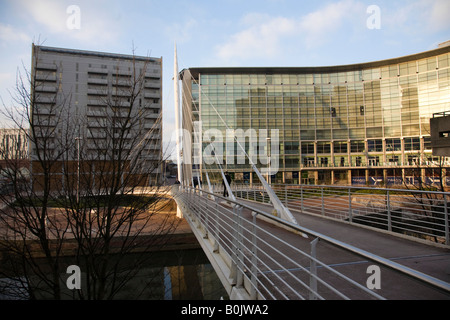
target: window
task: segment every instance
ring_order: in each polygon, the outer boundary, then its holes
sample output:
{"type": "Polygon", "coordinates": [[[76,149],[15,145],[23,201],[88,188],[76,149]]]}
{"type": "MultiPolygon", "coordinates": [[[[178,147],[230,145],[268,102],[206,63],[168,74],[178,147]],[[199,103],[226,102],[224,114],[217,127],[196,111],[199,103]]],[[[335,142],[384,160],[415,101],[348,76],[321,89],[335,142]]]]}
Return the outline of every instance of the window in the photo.
{"type": "Polygon", "coordinates": [[[317,153],[320,154],[326,154],[331,152],[330,142],[318,142],[317,145],[317,153]]]}
{"type": "Polygon", "coordinates": [[[376,139],[378,140],[368,140],[368,152],[382,152],[383,150],[382,144],[382,140],[380,139],[376,139]]]}
{"type": "Polygon", "coordinates": [[[314,154],[314,143],[302,143],[301,148],[302,155],[303,154],[314,154]]]}
{"type": "Polygon", "coordinates": [[[379,161],[379,157],[377,156],[371,156],[368,158],[369,164],[369,166],[379,166],[380,162],[379,161]]]}
{"type": "Polygon", "coordinates": [[[314,154],[314,144],[312,143],[302,143],[301,146],[301,150],[302,154],[314,154]]]}
{"type": "Polygon", "coordinates": [[[332,117],[336,117],[336,108],[335,107],[331,107],[331,115],[332,117]]]}
{"type": "Polygon", "coordinates": [[[304,158],[303,159],[303,163],[305,167],[314,167],[315,165],[314,157],[306,157],[304,158]]]}
{"type": "Polygon", "coordinates": [[[401,151],[401,140],[399,139],[386,139],[385,144],[386,142],[386,151],[401,151]]]}
{"type": "Polygon", "coordinates": [[[334,142],[333,149],[334,149],[334,153],[347,153],[348,148],[347,146],[347,142],[334,142]]]}
{"type": "Polygon", "coordinates": [[[365,145],[364,141],[351,141],[351,152],[364,152],[365,150],[365,145]]]}
{"type": "Polygon", "coordinates": [[[405,151],[419,151],[420,149],[420,138],[418,137],[406,137],[408,138],[404,138],[404,147],[405,151]]]}
{"type": "Polygon", "coordinates": [[[424,150],[430,150],[432,149],[431,144],[431,137],[424,137],[424,150]]]}
{"type": "Polygon", "coordinates": [[[327,167],[328,165],[328,158],[326,157],[321,157],[320,160],[320,166],[323,167],[327,167]]]}
{"type": "Polygon", "coordinates": [[[298,154],[299,148],[299,143],[297,142],[285,142],[285,154],[298,154]]]}

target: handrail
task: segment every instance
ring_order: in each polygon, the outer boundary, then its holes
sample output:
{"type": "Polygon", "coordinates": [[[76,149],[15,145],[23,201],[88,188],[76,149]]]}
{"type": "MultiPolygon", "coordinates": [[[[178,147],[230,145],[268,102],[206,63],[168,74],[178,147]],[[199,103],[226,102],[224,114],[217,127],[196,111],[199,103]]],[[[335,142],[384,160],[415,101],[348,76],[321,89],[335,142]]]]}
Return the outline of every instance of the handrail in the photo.
{"type": "MultiPolygon", "coordinates": [[[[370,189],[380,191],[406,192],[426,194],[430,193],[433,194],[445,194],[450,196],[450,192],[440,191],[417,190],[405,189],[390,188],[374,187],[355,186],[335,185],[321,185],[299,184],[280,184],[272,183],[272,186],[285,186],[289,187],[289,186],[297,188],[327,188],[344,189],[346,190],[350,188],[360,190],[366,190],[370,189]]],[[[248,185],[242,184],[242,186],[250,187],[248,185]]],[[[254,186],[258,186],[258,184],[254,184],[254,186]]]]}
{"type": "MultiPolygon", "coordinates": [[[[446,282],[405,266],[353,246],[299,225],[285,220],[253,207],[242,203],[237,200],[229,199],[202,189],[203,197],[210,195],[228,202],[237,207],[245,208],[255,213],[255,215],[260,215],[275,222],[291,229],[297,232],[306,234],[319,239],[336,247],[358,255],[370,261],[375,262],[395,271],[399,272],[409,277],[432,286],[433,287],[441,290],[447,293],[450,292],[450,284],[446,282]]],[[[189,187],[183,187],[192,192],[196,191],[196,189],[189,187]]]]}
{"type": "MultiPolygon", "coordinates": [[[[383,229],[392,234],[397,235],[401,233],[405,236],[417,239],[418,237],[429,243],[441,243],[446,246],[450,245],[449,210],[450,192],[401,189],[357,187],[351,186],[307,185],[281,185],[273,184],[273,189],[291,210],[345,221],[359,226],[364,225],[379,229],[383,229]],[[326,201],[332,197],[333,201],[326,201]],[[359,191],[370,191],[363,193],[359,191]]],[[[252,201],[265,202],[265,196],[257,185],[240,185],[235,183],[234,186],[236,195],[252,201]],[[255,194],[253,190],[259,190],[261,194],[255,194]]]]}

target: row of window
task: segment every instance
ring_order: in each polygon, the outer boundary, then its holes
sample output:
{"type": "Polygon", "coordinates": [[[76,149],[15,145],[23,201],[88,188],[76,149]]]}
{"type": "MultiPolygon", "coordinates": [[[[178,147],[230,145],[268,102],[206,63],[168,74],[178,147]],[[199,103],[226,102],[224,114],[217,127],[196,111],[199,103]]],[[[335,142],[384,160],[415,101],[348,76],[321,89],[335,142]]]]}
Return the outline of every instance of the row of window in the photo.
{"type": "MultiPolygon", "coordinates": [[[[404,137],[406,138],[384,139],[384,145],[382,139],[367,140],[367,144],[363,141],[340,142],[336,141],[332,143],[330,142],[301,142],[301,154],[314,154],[315,146],[317,150],[317,154],[324,154],[331,153],[332,144],[334,153],[347,153],[349,149],[351,153],[361,153],[366,151],[369,152],[383,152],[384,149],[386,152],[395,151],[402,151],[402,139],[404,144],[403,151],[417,151],[421,150],[420,145],[421,145],[419,137],[404,137]]],[[[294,150],[298,150],[299,142],[285,142],[285,150],[289,150],[291,152],[294,150]],[[290,146],[286,149],[286,145],[290,146]]],[[[431,144],[430,137],[424,137],[424,150],[431,150],[431,144]]]]}
{"type": "Polygon", "coordinates": [[[340,83],[381,79],[401,76],[418,74],[439,69],[450,67],[450,53],[446,53],[441,55],[413,61],[385,66],[381,67],[355,71],[327,73],[307,74],[277,74],[273,75],[259,74],[207,75],[202,75],[200,84],[285,84],[340,83]]]}

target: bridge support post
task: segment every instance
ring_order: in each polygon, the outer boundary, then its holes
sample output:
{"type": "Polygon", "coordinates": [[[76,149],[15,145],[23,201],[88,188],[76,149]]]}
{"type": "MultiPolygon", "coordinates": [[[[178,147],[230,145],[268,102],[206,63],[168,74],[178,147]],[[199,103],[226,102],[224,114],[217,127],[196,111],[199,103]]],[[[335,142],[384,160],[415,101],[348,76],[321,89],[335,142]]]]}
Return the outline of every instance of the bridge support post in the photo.
{"type": "Polygon", "coordinates": [[[234,222],[233,235],[232,243],[231,258],[231,268],[230,272],[231,284],[235,286],[238,282],[237,258],[238,256],[238,227],[237,229],[238,224],[236,210],[236,206],[233,206],[233,218],[234,222]]]}
{"type": "Polygon", "coordinates": [[[219,198],[215,197],[214,201],[215,203],[215,213],[214,221],[215,233],[213,245],[213,252],[218,254],[219,250],[220,233],[219,226],[219,219],[218,215],[220,211],[219,210],[218,208],[219,198]]]}
{"type": "Polygon", "coordinates": [[[287,187],[288,186],[284,185],[285,197],[285,206],[288,207],[288,200],[287,187]]]}
{"type": "Polygon", "coordinates": [[[449,222],[448,207],[446,194],[443,195],[444,203],[444,215],[445,223],[444,221],[445,233],[445,244],[448,245],[450,244],[450,237],[449,232],[450,234],[449,226],[449,222]]]}
{"type": "Polygon", "coordinates": [[[390,202],[390,197],[389,190],[387,190],[386,193],[386,200],[387,212],[387,216],[388,222],[387,220],[388,226],[388,231],[391,232],[392,230],[392,225],[391,212],[390,207],[391,209],[390,202]]]}
{"type": "Polygon", "coordinates": [[[349,204],[349,222],[352,223],[352,203],[351,188],[348,188],[348,192],[349,204]]]}
{"type": "Polygon", "coordinates": [[[316,252],[316,246],[319,240],[319,238],[317,238],[310,242],[311,246],[311,250],[310,269],[310,286],[309,299],[312,300],[317,300],[317,273],[316,252]]]}
{"type": "Polygon", "coordinates": [[[243,286],[244,282],[244,246],[243,242],[244,240],[243,236],[242,215],[242,207],[238,206],[240,207],[235,208],[235,210],[237,221],[237,236],[238,234],[237,241],[237,277],[236,286],[239,288],[243,286]]]}
{"type": "Polygon", "coordinates": [[[321,187],[321,215],[323,216],[325,215],[324,208],[325,207],[324,202],[324,189],[325,188],[321,187]]]}
{"type": "Polygon", "coordinates": [[[300,187],[301,204],[301,212],[304,212],[304,208],[303,193],[303,186],[300,187]]]}
{"type": "Polygon", "coordinates": [[[256,290],[258,283],[257,285],[258,280],[257,269],[258,271],[257,264],[257,238],[256,233],[257,235],[256,219],[257,213],[253,212],[252,213],[253,220],[252,241],[252,248],[251,269],[251,278],[250,299],[252,300],[256,300],[257,298],[257,290],[256,290]]]}

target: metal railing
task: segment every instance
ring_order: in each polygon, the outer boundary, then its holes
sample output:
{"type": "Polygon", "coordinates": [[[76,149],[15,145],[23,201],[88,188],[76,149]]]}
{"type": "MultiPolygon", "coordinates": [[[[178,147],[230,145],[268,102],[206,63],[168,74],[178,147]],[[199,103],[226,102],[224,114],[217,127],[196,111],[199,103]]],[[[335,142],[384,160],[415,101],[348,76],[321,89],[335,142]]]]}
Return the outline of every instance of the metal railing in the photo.
{"type": "MultiPolygon", "coordinates": [[[[450,192],[423,191],[403,189],[371,188],[344,186],[323,186],[303,185],[271,184],[272,188],[284,205],[293,212],[299,212],[317,215],[346,221],[353,224],[362,225],[385,230],[389,232],[423,239],[431,242],[450,245],[449,211],[450,201],[450,192]]],[[[236,197],[263,203],[269,203],[269,199],[262,188],[257,185],[244,185],[233,184],[234,193],[236,197]]]]}
{"type": "Polygon", "coordinates": [[[244,288],[251,299],[389,299],[398,297],[398,291],[419,292],[427,297],[448,299],[450,295],[450,284],[352,246],[318,233],[241,203],[206,191],[179,186],[173,192],[174,198],[188,221],[203,233],[202,238],[211,241],[214,252],[229,257],[231,285],[238,288],[244,288]],[[377,265],[383,274],[383,279],[391,284],[377,290],[369,287],[367,271],[370,265],[377,265]],[[402,287],[396,287],[395,282],[402,277],[402,287]],[[275,231],[273,223],[284,227],[275,231]],[[267,225],[267,220],[273,222],[267,225]]]}

